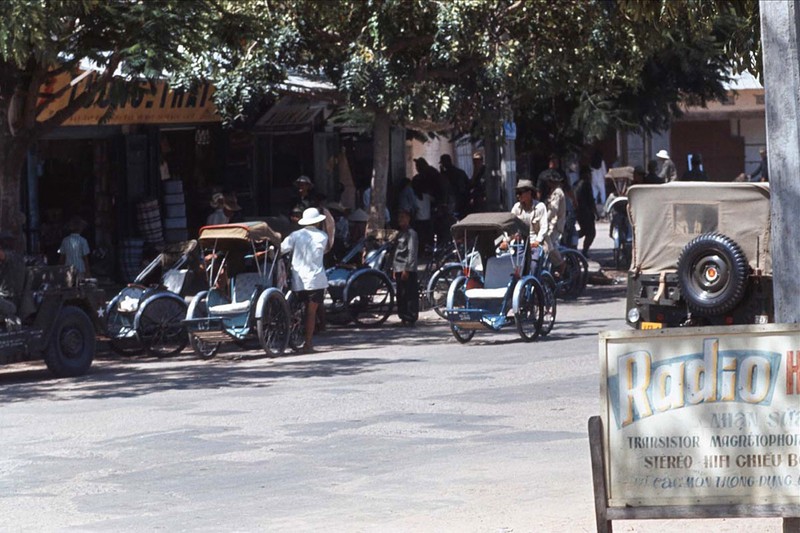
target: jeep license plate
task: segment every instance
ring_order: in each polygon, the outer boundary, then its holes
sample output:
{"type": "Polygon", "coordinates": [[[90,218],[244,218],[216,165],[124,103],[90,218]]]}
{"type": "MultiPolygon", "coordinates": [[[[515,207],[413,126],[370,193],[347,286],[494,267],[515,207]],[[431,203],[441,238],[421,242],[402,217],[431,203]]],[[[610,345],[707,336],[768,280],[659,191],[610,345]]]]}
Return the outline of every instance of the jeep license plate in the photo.
{"type": "Polygon", "coordinates": [[[648,330],[661,329],[663,326],[663,324],[658,322],[642,322],[640,328],[642,330],[648,330]]]}

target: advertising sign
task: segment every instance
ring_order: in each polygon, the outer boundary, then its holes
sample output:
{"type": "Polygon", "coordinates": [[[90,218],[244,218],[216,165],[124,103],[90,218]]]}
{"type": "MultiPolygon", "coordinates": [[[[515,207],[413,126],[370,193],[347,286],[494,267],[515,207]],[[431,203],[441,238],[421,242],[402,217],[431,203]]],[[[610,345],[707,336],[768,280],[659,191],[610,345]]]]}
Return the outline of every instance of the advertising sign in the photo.
{"type": "MultiPolygon", "coordinates": [[[[221,120],[211,98],[215,88],[208,83],[202,84],[192,91],[173,91],[166,82],[160,81],[153,84],[142,82],[142,93],[124,100],[106,123],[107,125],[133,124],[215,123],[221,120]]],[[[93,72],[85,72],[73,79],[67,72],[58,76],[44,88],[40,104],[47,103],[38,117],[39,122],[48,119],[84,92],[89,84],[93,83],[98,74],[93,72]]],[[[101,92],[94,100],[66,120],[63,126],[97,125],[106,112],[110,102],[106,94],[101,92]]]]}
{"type": "Polygon", "coordinates": [[[606,332],[600,335],[601,388],[609,507],[708,504],[800,504],[800,326],[774,325],[674,329],[651,331],[606,332]]]}

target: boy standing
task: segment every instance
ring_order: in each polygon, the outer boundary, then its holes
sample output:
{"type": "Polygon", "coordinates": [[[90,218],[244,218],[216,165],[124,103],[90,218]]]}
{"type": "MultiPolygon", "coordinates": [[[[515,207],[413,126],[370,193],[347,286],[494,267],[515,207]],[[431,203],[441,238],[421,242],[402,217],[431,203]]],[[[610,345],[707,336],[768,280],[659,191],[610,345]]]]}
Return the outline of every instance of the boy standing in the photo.
{"type": "Polygon", "coordinates": [[[410,227],[411,217],[411,212],[407,210],[399,210],[398,217],[399,233],[397,237],[392,267],[397,288],[398,315],[404,326],[413,326],[418,319],[419,309],[419,300],[417,270],[418,244],[418,236],[416,231],[410,227]]]}
{"type": "Polygon", "coordinates": [[[83,279],[91,276],[88,257],[90,252],[87,240],[80,235],[85,228],[86,224],[79,216],[73,216],[68,223],[68,229],[71,233],[62,240],[59,250],[61,264],[74,267],[78,274],[78,279],[83,279]]]}

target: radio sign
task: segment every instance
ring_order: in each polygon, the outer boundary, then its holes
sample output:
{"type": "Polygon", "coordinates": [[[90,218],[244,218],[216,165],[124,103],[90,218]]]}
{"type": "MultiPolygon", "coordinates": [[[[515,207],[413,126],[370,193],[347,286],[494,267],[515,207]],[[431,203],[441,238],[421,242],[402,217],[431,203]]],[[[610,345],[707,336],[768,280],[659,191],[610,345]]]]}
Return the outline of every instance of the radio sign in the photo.
{"type": "Polygon", "coordinates": [[[704,328],[680,328],[646,331],[607,332],[600,335],[601,385],[609,507],[708,504],[800,504],[800,329],[793,324],[704,328]]]}

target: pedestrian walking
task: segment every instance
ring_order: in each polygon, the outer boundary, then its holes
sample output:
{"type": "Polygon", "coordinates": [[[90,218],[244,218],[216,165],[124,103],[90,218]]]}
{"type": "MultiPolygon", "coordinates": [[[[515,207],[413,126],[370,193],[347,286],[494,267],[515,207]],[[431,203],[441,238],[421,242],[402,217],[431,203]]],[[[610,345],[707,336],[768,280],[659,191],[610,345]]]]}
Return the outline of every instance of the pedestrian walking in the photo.
{"type": "Polygon", "coordinates": [[[607,167],[603,157],[602,151],[596,150],[593,155],[590,163],[591,169],[591,180],[592,192],[595,208],[597,213],[602,213],[607,197],[605,179],[607,172],[607,167]]]}
{"type": "Polygon", "coordinates": [[[592,170],[587,167],[581,167],[580,174],[581,179],[576,189],[577,215],[578,223],[580,228],[579,237],[583,237],[582,252],[584,256],[589,257],[589,250],[596,236],[596,228],[595,224],[597,214],[595,200],[593,193],[592,170]]]}
{"type": "Polygon", "coordinates": [[[546,204],[548,215],[548,229],[545,239],[545,245],[549,253],[554,270],[554,273],[557,277],[562,275],[566,266],[559,249],[559,245],[566,221],[566,198],[562,188],[563,179],[560,174],[554,172],[549,174],[548,179],[545,183],[546,190],[542,191],[546,196],[546,204]]]}
{"type": "Polygon", "coordinates": [[[322,214],[316,208],[310,207],[303,211],[303,216],[297,223],[304,228],[290,234],[281,244],[281,253],[292,253],[291,265],[292,279],[292,291],[296,293],[300,302],[306,304],[306,316],[304,353],[310,353],[314,351],[313,342],[317,314],[317,310],[324,300],[324,292],[328,285],[328,281],[325,273],[323,257],[328,245],[328,236],[321,228],[322,223],[326,220],[326,216],[322,214]]]}
{"type": "Polygon", "coordinates": [[[762,182],[769,182],[768,167],[767,152],[766,148],[761,148],[759,151],[760,157],[760,161],[759,165],[753,173],[748,176],[748,181],[755,182],[761,181],[762,182]]]}
{"type": "Polygon", "coordinates": [[[419,242],[417,232],[410,227],[411,219],[411,212],[400,210],[397,216],[399,231],[396,241],[392,267],[394,278],[396,282],[397,292],[398,315],[403,326],[412,326],[416,323],[419,313],[419,293],[417,267],[418,247],[419,242]]]}
{"type": "Polygon", "coordinates": [[[662,160],[662,165],[658,175],[661,179],[663,183],[667,183],[675,181],[677,178],[677,169],[674,163],[671,159],[667,150],[661,149],[656,155],[656,157],[662,160]]]}
{"type": "Polygon", "coordinates": [[[78,216],[72,216],[67,225],[70,234],[63,239],[58,251],[60,255],[60,263],[65,265],[74,267],[80,280],[91,276],[89,261],[90,250],[87,240],[80,234],[85,230],[87,225],[85,221],[78,216]]]}

